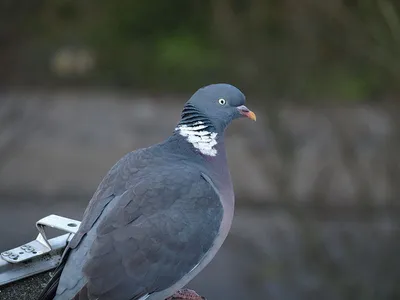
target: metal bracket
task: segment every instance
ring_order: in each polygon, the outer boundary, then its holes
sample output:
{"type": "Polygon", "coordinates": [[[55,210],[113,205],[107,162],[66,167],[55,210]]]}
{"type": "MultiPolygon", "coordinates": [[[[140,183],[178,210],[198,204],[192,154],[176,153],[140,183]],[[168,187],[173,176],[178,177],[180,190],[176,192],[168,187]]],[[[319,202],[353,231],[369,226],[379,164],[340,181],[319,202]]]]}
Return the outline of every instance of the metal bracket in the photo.
{"type": "Polygon", "coordinates": [[[47,237],[45,231],[46,227],[50,227],[66,232],[70,234],[66,242],[76,233],[80,225],[79,221],[63,217],[56,215],[50,215],[36,222],[36,226],[39,232],[39,233],[36,239],[28,243],[10,250],[1,253],[1,258],[8,262],[13,264],[18,263],[49,253],[52,249],[51,243],[47,237]]]}
{"type": "Polygon", "coordinates": [[[53,249],[48,253],[32,259],[19,263],[10,263],[0,258],[0,295],[6,285],[47,271],[53,269],[57,267],[61,259],[63,253],[68,241],[70,234],[66,234],[50,239],[49,241],[53,249]]]}
{"type": "Polygon", "coordinates": [[[66,246],[78,229],[80,225],[79,221],[55,215],[50,215],[35,223],[39,233],[35,240],[16,248],[1,253],[0,258],[0,295],[3,287],[9,284],[52,269],[58,266],[66,246]],[[46,228],[50,227],[63,231],[68,233],[49,239],[46,237],[46,228]]]}

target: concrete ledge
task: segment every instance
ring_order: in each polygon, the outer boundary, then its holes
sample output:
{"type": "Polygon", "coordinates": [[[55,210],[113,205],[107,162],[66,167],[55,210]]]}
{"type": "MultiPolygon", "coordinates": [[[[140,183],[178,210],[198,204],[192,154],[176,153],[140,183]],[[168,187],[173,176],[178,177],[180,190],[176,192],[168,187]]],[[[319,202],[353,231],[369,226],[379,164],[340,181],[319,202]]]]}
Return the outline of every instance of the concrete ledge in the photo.
{"type": "Polygon", "coordinates": [[[43,288],[44,288],[51,277],[51,271],[50,271],[32,276],[4,286],[0,288],[0,299],[5,300],[13,300],[17,299],[24,300],[36,300],[40,293],[43,288]]]}

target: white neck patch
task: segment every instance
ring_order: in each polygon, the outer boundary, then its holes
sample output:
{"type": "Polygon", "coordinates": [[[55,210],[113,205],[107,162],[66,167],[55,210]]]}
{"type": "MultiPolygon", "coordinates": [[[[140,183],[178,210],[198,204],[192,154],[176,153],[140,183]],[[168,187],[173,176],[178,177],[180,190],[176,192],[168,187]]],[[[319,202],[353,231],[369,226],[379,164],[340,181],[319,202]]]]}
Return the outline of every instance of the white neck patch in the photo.
{"type": "Polygon", "coordinates": [[[179,132],[181,136],[186,137],[187,141],[190,143],[204,155],[213,156],[217,156],[217,151],[214,147],[217,143],[217,133],[205,130],[208,126],[204,125],[204,122],[198,121],[191,126],[185,125],[181,125],[176,128],[179,132]]]}

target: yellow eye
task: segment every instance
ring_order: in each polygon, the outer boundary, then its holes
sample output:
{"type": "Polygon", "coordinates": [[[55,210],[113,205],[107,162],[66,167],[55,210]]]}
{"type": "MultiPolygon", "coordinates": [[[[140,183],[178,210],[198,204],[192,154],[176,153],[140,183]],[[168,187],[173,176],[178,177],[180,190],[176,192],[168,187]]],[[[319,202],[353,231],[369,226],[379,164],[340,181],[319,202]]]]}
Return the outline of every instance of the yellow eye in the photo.
{"type": "Polygon", "coordinates": [[[220,105],[225,105],[226,104],[226,100],[222,98],[221,97],[218,101],[220,105]]]}

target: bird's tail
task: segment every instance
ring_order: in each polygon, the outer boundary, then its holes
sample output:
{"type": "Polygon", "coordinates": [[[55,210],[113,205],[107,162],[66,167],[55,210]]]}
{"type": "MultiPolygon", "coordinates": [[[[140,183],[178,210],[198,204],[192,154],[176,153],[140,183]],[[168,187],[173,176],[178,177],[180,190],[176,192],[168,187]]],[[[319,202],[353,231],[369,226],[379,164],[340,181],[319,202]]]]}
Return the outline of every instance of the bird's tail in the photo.
{"type": "MultiPolygon", "coordinates": [[[[66,259],[63,259],[67,256],[65,252],[62,258],[62,261],[56,269],[53,276],[52,277],[46,286],[39,295],[37,300],[51,300],[55,297],[59,282],[60,278],[66,262],[66,259]]],[[[66,252],[70,252],[68,248],[66,252]]]]}

